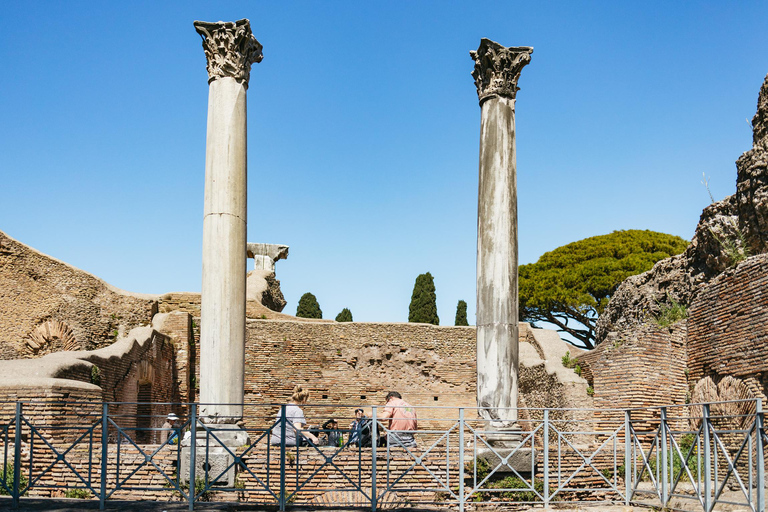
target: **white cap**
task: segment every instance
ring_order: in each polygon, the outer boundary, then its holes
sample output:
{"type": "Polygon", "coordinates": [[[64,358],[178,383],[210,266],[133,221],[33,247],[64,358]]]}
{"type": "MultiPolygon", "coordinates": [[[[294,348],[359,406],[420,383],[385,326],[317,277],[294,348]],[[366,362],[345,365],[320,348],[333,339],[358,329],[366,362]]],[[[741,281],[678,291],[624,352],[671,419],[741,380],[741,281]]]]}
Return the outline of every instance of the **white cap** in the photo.
{"type": "Polygon", "coordinates": [[[172,412],[173,413],[168,414],[167,419],[171,421],[175,421],[179,419],[179,418],[176,414],[172,412]]]}

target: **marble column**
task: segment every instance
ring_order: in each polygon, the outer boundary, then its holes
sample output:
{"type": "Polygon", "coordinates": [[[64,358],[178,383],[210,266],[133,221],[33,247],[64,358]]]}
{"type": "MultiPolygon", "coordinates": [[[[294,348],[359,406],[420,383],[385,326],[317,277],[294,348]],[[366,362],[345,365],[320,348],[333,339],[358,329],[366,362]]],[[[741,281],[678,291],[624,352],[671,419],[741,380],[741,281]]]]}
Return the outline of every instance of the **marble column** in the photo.
{"type": "Polygon", "coordinates": [[[483,37],[477,51],[469,52],[476,64],[473,73],[481,109],[481,125],[479,167],[477,271],[477,402],[483,418],[490,420],[494,428],[514,427],[517,420],[518,378],[518,256],[515,122],[515,99],[518,89],[517,84],[522,68],[529,63],[533,49],[529,47],[504,47],[483,37]]]}
{"type": "Polygon", "coordinates": [[[246,98],[251,65],[262,60],[262,47],[254,37],[247,18],[234,22],[194,22],[195,29],[201,36],[207,63],[209,90],[206,148],[203,237],[200,355],[200,404],[216,404],[201,406],[200,415],[209,423],[235,423],[242,418],[244,394],[244,361],[245,351],[247,159],[246,98]]]}

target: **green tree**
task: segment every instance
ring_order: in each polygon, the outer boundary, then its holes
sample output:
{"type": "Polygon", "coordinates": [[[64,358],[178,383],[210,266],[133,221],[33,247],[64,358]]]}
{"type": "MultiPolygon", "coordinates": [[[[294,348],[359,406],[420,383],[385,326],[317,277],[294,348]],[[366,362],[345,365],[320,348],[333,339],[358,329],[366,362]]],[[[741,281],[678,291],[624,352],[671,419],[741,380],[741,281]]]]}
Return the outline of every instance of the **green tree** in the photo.
{"type": "Polygon", "coordinates": [[[316,298],[313,294],[308,292],[301,296],[298,304],[296,317],[320,319],[322,318],[322,312],[316,298]]]}
{"type": "Polygon", "coordinates": [[[455,319],[455,326],[468,326],[467,313],[467,303],[463,300],[459,300],[457,306],[456,314],[455,319]]]}
{"type": "Polygon", "coordinates": [[[335,321],[340,322],[353,322],[353,318],[351,312],[348,308],[345,308],[336,316],[335,321]]]}
{"type": "Polygon", "coordinates": [[[567,333],[579,342],[568,341],[575,345],[590,349],[595,347],[595,323],[619,285],[628,277],[647,271],[659,260],[681,253],[689,243],[680,237],[646,230],[626,230],[589,238],[568,244],[542,255],[536,263],[519,266],[520,319],[524,321],[535,322],[548,322],[557,326],[559,332],[567,333]]]}
{"type": "Polygon", "coordinates": [[[437,325],[439,324],[439,318],[437,313],[435,288],[433,276],[428,272],[417,276],[414,287],[409,308],[409,322],[426,323],[437,325]]]}

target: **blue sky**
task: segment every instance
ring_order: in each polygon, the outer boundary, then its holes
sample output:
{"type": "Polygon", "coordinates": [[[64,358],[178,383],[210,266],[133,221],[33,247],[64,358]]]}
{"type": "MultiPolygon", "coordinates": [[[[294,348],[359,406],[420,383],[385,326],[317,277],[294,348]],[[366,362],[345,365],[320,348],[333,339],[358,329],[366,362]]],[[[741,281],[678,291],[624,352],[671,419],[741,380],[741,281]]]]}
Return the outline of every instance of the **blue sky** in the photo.
{"type": "Polygon", "coordinates": [[[520,263],[533,262],[544,252],[576,240],[621,229],[651,229],[690,238],[709,195],[700,183],[705,172],[716,200],[735,192],[735,159],[752,145],[749,120],[754,115],[758,90],[768,69],[768,2],[484,2],[482,8],[468,2],[37,2],[6,2],[0,10],[0,58],[4,71],[0,94],[0,230],[41,251],[94,274],[122,289],[146,293],[200,290],[205,133],[208,85],[203,50],[191,22],[250,18],[254,33],[264,47],[264,62],[253,66],[248,96],[249,180],[248,241],[290,244],[290,257],[276,266],[291,315],[304,291],[315,293],[327,319],[347,306],[358,321],[405,321],[415,276],[428,270],[435,276],[441,324],[452,325],[458,299],[466,300],[474,322],[477,168],[480,114],[468,54],[484,36],[509,46],[534,46],[533,62],[523,70],[517,102],[517,129],[520,263]]]}

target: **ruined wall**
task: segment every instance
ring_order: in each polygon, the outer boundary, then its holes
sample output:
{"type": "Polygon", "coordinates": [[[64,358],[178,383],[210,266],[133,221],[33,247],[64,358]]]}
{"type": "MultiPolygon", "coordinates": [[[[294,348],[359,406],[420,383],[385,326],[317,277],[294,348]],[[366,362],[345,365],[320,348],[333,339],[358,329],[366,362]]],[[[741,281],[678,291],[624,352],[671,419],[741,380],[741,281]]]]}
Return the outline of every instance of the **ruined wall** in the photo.
{"type": "MultiPolygon", "coordinates": [[[[176,311],[186,312],[196,318],[200,318],[201,298],[201,294],[192,292],[173,292],[159,296],[158,301],[158,312],[165,313],[176,311]]],[[[280,319],[285,320],[317,322],[318,320],[312,319],[304,319],[281,313],[270,309],[257,300],[246,300],[246,317],[250,319],[280,319]]],[[[282,296],[278,285],[270,285],[277,295],[278,292],[282,296]]],[[[333,320],[319,320],[321,322],[332,322],[333,320]]],[[[268,300],[275,301],[274,296],[268,300]]],[[[274,305],[274,301],[269,303],[274,305]]]]}
{"type": "MultiPolygon", "coordinates": [[[[476,339],[474,327],[447,327],[410,323],[348,323],[263,320],[252,320],[247,323],[245,403],[286,403],[295,384],[305,384],[311,391],[310,404],[337,406],[323,409],[312,408],[319,417],[309,419],[313,423],[333,415],[344,418],[343,424],[347,423],[353,411],[338,406],[364,406],[368,414],[372,405],[382,405],[387,391],[396,389],[413,405],[431,408],[420,412],[421,416],[437,418],[445,414],[436,407],[474,407],[476,403],[476,339]]],[[[526,385],[520,396],[520,406],[529,406],[573,404],[572,391],[557,378],[542,358],[531,358],[531,368],[521,364],[521,381],[528,383],[544,374],[547,380],[539,386],[526,385]]],[[[530,347],[535,342],[528,324],[520,323],[520,342],[535,353],[542,349],[530,347]]],[[[563,369],[559,357],[550,357],[547,364],[553,363],[563,369]]],[[[586,381],[582,381],[577,394],[586,396],[586,381]]],[[[468,417],[476,417],[475,412],[467,412],[468,417]]]]}
{"type": "Polygon", "coordinates": [[[708,376],[716,381],[725,376],[732,376],[745,381],[758,397],[759,393],[765,399],[768,394],[768,292],[768,254],[762,254],[747,259],[736,267],[721,274],[707,285],[699,294],[689,310],[688,323],[688,361],[690,385],[694,385],[701,379],[708,376]]]}
{"type": "MultiPolygon", "coordinates": [[[[686,403],[688,388],[686,376],[686,328],[684,320],[669,328],[662,328],[650,323],[634,333],[634,337],[616,337],[608,339],[593,350],[578,357],[583,374],[594,388],[594,407],[598,409],[614,409],[643,408],[686,403]]],[[[636,416],[636,419],[651,419],[647,411],[642,411],[647,417],[636,416]]],[[[604,413],[602,417],[613,420],[615,415],[604,413]]]]}
{"type": "Polygon", "coordinates": [[[0,323],[0,359],[37,357],[58,350],[88,350],[108,345],[135,326],[149,324],[156,309],[156,301],[151,297],[121,291],[85,272],[38,252],[0,232],[0,312],[2,316],[0,323]],[[44,327],[48,320],[58,321],[66,325],[58,332],[49,331],[46,336],[44,327]],[[44,344],[39,341],[31,343],[33,334],[38,327],[43,328],[44,344]],[[75,342],[64,340],[71,335],[75,342]]]}
{"type": "Polygon", "coordinates": [[[175,349],[174,364],[178,389],[179,402],[190,403],[196,400],[195,390],[196,380],[194,370],[198,361],[195,332],[197,328],[197,324],[189,313],[175,311],[167,314],[160,313],[153,320],[153,324],[159,332],[169,337],[175,349]]]}
{"type": "MultiPolygon", "coordinates": [[[[159,402],[179,402],[176,367],[174,363],[175,349],[168,337],[148,327],[134,329],[125,337],[108,347],[92,351],[64,352],[50,354],[34,360],[27,359],[0,361],[0,392],[7,401],[1,415],[7,416],[14,400],[31,402],[24,408],[40,409],[46,422],[64,421],[69,416],[63,412],[69,408],[88,410],[89,415],[101,415],[101,401],[123,403],[110,405],[110,413],[114,415],[116,424],[126,428],[161,426],[171,406],[159,402]],[[71,401],[83,401],[83,404],[66,404],[71,401]],[[157,402],[146,405],[135,402],[157,402]]],[[[146,432],[138,435],[138,442],[153,442],[158,433],[146,432]]]]}

